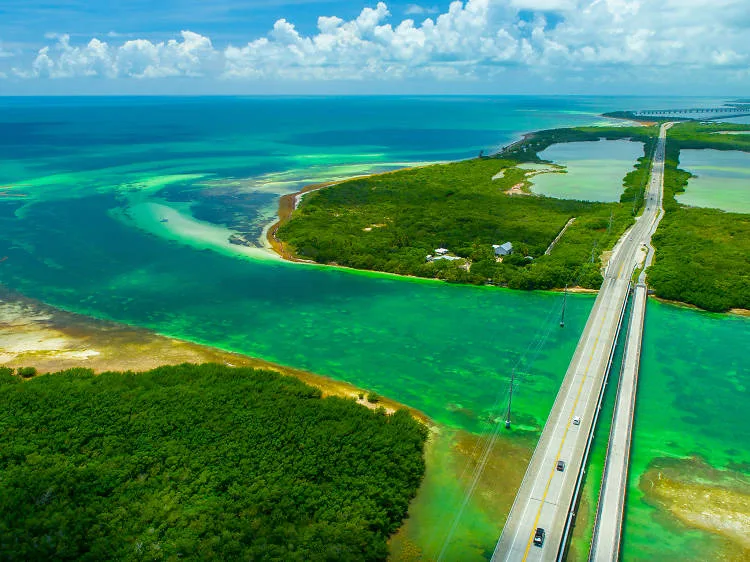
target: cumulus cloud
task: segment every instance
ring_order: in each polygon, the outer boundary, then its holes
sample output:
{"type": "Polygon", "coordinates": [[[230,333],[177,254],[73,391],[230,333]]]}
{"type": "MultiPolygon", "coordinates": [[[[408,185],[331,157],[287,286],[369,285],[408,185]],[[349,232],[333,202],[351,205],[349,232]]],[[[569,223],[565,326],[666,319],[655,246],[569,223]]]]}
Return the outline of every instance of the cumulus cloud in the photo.
{"type": "Polygon", "coordinates": [[[153,42],[143,39],[128,40],[119,46],[113,46],[95,37],[83,46],[72,46],[68,35],[57,36],[57,43],[51,47],[47,46],[39,50],[29,69],[14,68],[15,75],[26,78],[35,77],[65,78],[98,76],[112,78],[118,77],[151,78],[173,76],[203,76],[217,56],[209,38],[190,31],[182,31],[180,40],[171,39],[166,42],[153,42]]]}
{"type": "MultiPolygon", "coordinates": [[[[747,76],[750,46],[746,40],[750,24],[745,0],[461,0],[452,2],[444,13],[418,21],[408,18],[396,22],[384,1],[364,9],[350,21],[334,16],[319,16],[314,33],[302,34],[291,19],[279,19],[263,37],[217,49],[208,37],[187,31],[164,43],[134,38],[116,46],[96,38],[83,45],[73,45],[67,35],[55,36],[56,44],[42,48],[28,66],[14,70],[17,77],[65,77],[88,76],[150,78],[209,75],[226,79],[285,80],[396,80],[426,77],[443,80],[491,79],[510,67],[526,69],[543,79],[593,71],[606,81],[624,70],[643,77],[664,77],[666,68],[676,73],[699,69],[728,70],[727,76],[747,76]]],[[[407,7],[407,14],[425,16],[432,10],[416,4],[407,7]]]]}
{"type": "Polygon", "coordinates": [[[408,18],[395,25],[387,22],[391,14],[386,4],[380,1],[375,8],[365,8],[354,20],[344,21],[339,18],[320,17],[318,21],[318,33],[303,37],[290,22],[279,20],[267,37],[253,41],[242,47],[227,47],[225,77],[269,77],[327,79],[400,78],[417,75],[428,75],[445,78],[476,75],[477,66],[510,63],[520,50],[520,41],[494,22],[490,16],[490,0],[470,0],[464,4],[459,1],[452,3],[447,12],[434,19],[428,18],[419,24],[408,18]]]}

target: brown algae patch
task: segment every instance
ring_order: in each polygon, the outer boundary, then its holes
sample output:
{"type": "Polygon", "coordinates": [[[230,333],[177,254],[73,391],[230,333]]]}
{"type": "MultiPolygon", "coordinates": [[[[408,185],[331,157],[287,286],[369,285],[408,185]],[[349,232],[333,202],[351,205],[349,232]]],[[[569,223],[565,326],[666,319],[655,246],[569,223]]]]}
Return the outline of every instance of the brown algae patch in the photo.
{"type": "Polygon", "coordinates": [[[655,504],[668,512],[686,526],[720,536],[729,543],[725,552],[717,553],[715,559],[728,560],[750,560],[750,478],[744,473],[732,470],[718,470],[708,465],[700,459],[662,459],[655,459],[641,478],[639,485],[649,503],[655,504]]]}

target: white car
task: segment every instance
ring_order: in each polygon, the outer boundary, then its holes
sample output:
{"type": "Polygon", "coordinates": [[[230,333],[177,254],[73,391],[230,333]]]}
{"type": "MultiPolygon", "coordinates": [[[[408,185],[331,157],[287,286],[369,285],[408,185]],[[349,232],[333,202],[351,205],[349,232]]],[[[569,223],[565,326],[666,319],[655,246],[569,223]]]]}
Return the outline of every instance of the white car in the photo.
{"type": "Polygon", "coordinates": [[[579,416],[575,416],[572,421],[573,425],[580,425],[581,419],[579,416]]]}

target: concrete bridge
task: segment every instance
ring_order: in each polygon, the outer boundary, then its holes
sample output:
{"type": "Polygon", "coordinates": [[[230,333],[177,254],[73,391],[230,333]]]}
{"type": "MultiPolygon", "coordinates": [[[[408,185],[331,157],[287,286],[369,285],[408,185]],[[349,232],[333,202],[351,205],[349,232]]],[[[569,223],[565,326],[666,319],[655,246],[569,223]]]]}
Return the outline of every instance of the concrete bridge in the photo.
{"type": "MultiPolygon", "coordinates": [[[[643,257],[644,249],[650,247],[650,239],[663,213],[661,208],[666,134],[671,122],[661,126],[643,213],[636,223],[619,241],[607,267],[604,281],[516,497],[492,558],[494,562],[542,561],[563,560],[575,515],[575,511],[606,382],[630,289],[632,273],[643,257]],[[544,529],[543,545],[539,545],[535,537],[537,529],[544,529]],[[561,471],[559,461],[563,463],[561,471]]],[[[619,535],[616,539],[619,548],[619,535]]]]}
{"type": "Polygon", "coordinates": [[[703,108],[665,109],[661,110],[643,110],[634,112],[633,115],[640,118],[657,117],[671,117],[693,119],[704,120],[723,119],[737,117],[750,116],[750,104],[731,104],[723,107],[703,108]]]}

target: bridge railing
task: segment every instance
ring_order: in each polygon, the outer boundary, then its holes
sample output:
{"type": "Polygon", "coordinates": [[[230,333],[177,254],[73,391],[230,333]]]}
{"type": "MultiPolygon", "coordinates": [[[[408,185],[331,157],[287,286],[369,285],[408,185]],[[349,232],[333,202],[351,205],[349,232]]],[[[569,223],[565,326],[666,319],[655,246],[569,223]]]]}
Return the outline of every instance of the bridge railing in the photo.
{"type": "Polygon", "coordinates": [[[577,478],[571,503],[568,509],[568,513],[559,548],[555,562],[563,562],[565,558],[566,550],[575,519],[578,502],[580,498],[580,494],[583,484],[588,458],[594,438],[605,392],[608,383],[611,367],[620,333],[627,305],[630,299],[632,285],[629,281],[626,294],[619,317],[613,345],[609,355],[605,374],[599,394],[597,404],[584,451],[582,462],[577,478]]]}

